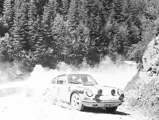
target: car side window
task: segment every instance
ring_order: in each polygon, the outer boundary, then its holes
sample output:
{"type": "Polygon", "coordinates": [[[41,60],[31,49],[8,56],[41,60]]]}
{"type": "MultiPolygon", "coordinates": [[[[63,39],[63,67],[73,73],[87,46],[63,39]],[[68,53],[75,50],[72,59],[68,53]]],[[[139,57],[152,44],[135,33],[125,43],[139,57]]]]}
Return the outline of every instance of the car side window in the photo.
{"type": "Polygon", "coordinates": [[[52,80],[52,84],[56,84],[57,82],[57,77],[56,77],[52,80]]]}
{"type": "Polygon", "coordinates": [[[64,74],[63,76],[59,76],[57,82],[57,84],[66,84],[67,83],[66,76],[64,74]]]}

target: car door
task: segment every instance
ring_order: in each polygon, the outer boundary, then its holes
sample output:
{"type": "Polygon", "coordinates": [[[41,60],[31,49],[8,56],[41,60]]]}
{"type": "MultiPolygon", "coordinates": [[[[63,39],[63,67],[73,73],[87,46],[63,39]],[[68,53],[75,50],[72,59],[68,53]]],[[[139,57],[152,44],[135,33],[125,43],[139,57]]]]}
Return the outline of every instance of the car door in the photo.
{"type": "Polygon", "coordinates": [[[70,85],[68,84],[67,77],[66,75],[62,75],[58,77],[57,83],[59,91],[58,90],[59,100],[65,102],[69,102],[70,91],[69,90],[70,85]]]}

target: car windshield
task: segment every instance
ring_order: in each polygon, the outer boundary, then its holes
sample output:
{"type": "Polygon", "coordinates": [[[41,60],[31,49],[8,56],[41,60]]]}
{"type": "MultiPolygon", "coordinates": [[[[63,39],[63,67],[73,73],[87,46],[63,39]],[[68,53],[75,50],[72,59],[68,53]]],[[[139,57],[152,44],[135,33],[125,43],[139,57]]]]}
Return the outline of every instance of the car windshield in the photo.
{"type": "Polygon", "coordinates": [[[98,84],[94,79],[92,76],[85,74],[69,74],[68,77],[68,82],[71,84],[78,84],[91,85],[97,85],[98,84]]]}

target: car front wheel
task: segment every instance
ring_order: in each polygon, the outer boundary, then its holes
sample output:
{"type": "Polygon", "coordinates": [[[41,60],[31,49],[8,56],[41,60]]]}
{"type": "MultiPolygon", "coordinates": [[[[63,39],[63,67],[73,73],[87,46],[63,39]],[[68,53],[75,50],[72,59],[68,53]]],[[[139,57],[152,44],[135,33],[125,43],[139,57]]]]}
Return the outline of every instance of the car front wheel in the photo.
{"type": "Polygon", "coordinates": [[[117,108],[118,107],[112,107],[110,108],[105,108],[108,113],[112,113],[116,112],[117,108]]]}
{"type": "Polygon", "coordinates": [[[79,94],[75,93],[73,93],[71,97],[71,105],[73,108],[73,109],[81,111],[85,108],[84,107],[81,101],[79,94]]]}

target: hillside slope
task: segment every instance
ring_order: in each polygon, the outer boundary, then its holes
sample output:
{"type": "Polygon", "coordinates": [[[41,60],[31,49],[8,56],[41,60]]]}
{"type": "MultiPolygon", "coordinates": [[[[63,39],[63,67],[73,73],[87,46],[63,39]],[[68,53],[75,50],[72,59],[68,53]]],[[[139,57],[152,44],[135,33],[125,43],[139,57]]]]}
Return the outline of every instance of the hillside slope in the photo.
{"type": "Polygon", "coordinates": [[[138,73],[140,74],[138,74],[132,78],[132,79],[127,85],[125,89],[127,100],[131,106],[135,109],[136,109],[140,108],[145,114],[155,118],[155,119],[159,119],[159,74],[158,76],[159,70],[159,36],[158,36],[155,38],[148,44],[147,49],[144,54],[143,57],[143,70],[138,73]]]}

